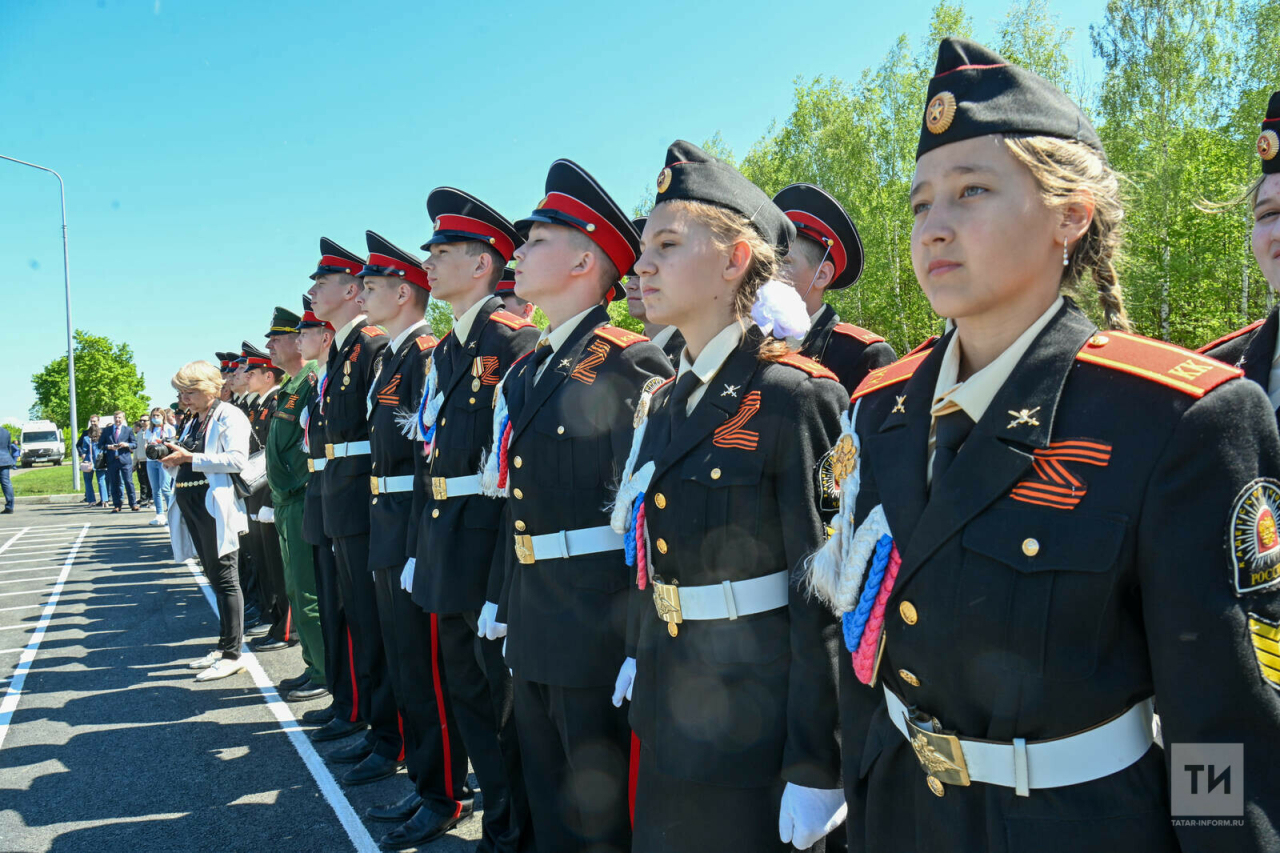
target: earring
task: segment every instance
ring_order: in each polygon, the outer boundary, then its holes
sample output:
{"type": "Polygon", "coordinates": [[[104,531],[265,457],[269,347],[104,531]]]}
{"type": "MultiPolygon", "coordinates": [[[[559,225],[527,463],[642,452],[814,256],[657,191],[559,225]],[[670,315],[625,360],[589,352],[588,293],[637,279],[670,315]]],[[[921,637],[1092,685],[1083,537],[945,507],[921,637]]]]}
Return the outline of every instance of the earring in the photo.
{"type": "Polygon", "coordinates": [[[1069,265],[1068,244],[1067,240],[1064,239],[1063,250],[1063,266],[1066,267],[1069,265]]]}

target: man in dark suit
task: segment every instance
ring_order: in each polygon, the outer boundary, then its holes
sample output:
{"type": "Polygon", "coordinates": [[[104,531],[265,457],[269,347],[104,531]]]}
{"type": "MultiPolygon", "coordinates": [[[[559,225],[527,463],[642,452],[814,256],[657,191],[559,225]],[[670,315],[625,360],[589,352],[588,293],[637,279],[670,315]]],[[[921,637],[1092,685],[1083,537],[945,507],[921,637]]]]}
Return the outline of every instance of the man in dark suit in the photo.
{"type": "Polygon", "coordinates": [[[113,512],[120,512],[122,508],[122,489],[127,490],[130,509],[136,513],[139,509],[132,478],[133,452],[136,447],[136,439],[132,431],[125,422],[125,414],[117,409],[113,416],[114,424],[104,430],[99,439],[99,450],[108,454],[107,476],[113,505],[113,512]]]}
{"type": "Polygon", "coordinates": [[[9,431],[3,427],[0,427],[0,489],[3,493],[5,500],[5,507],[2,514],[10,514],[14,513],[15,500],[11,480],[10,469],[16,465],[18,460],[18,454],[14,452],[14,445],[9,431]]]}

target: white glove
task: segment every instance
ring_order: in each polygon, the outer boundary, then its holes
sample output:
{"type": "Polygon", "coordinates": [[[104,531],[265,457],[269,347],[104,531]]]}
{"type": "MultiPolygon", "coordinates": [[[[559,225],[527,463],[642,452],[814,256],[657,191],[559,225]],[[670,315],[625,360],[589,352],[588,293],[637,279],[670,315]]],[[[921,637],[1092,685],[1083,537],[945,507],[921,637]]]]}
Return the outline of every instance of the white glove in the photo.
{"type": "Polygon", "coordinates": [[[620,708],[624,699],[631,701],[636,668],[636,658],[628,657],[622,665],[615,681],[615,688],[612,698],[613,706],[620,708]]]}
{"type": "Polygon", "coordinates": [[[486,602],[483,606],[477,621],[477,634],[491,641],[507,636],[507,625],[497,621],[498,604],[491,602],[486,602]]]}
{"type": "Polygon", "coordinates": [[[400,580],[400,586],[405,591],[411,593],[414,574],[416,563],[416,558],[408,558],[401,575],[400,580]]]}
{"type": "Polygon", "coordinates": [[[262,507],[259,512],[257,519],[260,523],[267,524],[274,524],[274,512],[272,507],[262,507]]]}
{"type": "Polygon", "coordinates": [[[796,849],[805,850],[837,828],[846,818],[847,806],[843,789],[810,789],[787,782],[781,801],[779,820],[780,841],[792,843],[796,849]]]}

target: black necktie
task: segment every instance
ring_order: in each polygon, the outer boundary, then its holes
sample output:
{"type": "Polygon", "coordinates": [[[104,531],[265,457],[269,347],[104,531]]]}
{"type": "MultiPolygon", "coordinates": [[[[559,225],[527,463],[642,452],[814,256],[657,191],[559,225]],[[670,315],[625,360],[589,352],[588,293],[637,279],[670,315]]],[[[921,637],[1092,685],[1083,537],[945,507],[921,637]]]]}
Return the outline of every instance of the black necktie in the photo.
{"type": "Polygon", "coordinates": [[[667,406],[671,408],[671,416],[673,420],[673,428],[679,428],[687,418],[687,404],[693,392],[703,384],[693,370],[688,370],[676,383],[671,395],[668,399],[667,406]]]}
{"type": "Polygon", "coordinates": [[[531,366],[530,387],[535,384],[539,377],[539,371],[541,367],[554,352],[554,348],[545,340],[539,343],[535,350],[531,366]]]}
{"type": "Polygon", "coordinates": [[[946,472],[954,461],[962,445],[974,426],[974,421],[962,408],[938,417],[935,427],[935,451],[932,466],[932,488],[938,487],[946,472]]]}

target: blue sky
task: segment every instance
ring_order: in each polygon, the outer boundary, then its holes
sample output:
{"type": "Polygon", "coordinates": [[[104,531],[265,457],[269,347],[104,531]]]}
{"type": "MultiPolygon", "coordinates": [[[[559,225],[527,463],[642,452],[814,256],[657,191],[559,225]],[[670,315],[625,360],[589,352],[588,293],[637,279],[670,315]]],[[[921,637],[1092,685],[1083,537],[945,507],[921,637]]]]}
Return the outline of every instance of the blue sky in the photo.
{"type": "MultiPolygon", "coordinates": [[[[171,401],[168,379],[181,363],[260,339],[275,304],[297,307],[324,234],[363,254],[367,227],[414,251],[427,235],[426,194],[434,185],[459,185],[516,219],[540,200],[547,168],[559,156],[580,161],[628,209],[645,194],[675,137],[701,142],[716,132],[739,154],[790,111],[794,78],[831,75],[851,80],[880,60],[902,32],[917,42],[926,28],[932,2],[661,2],[467,3],[313,0],[0,0],[0,153],[56,168],[66,180],[75,326],[131,345],[154,401],[171,401]]],[[[6,305],[0,377],[0,420],[23,419],[34,398],[29,377],[66,350],[58,184],[49,174],[0,161],[0,280],[6,305]]],[[[1076,28],[1073,56],[1096,81],[1102,73],[1088,46],[1088,24],[1102,18],[1104,0],[1059,5],[1062,26],[1076,28]]],[[[1006,1],[967,2],[979,38],[992,41],[1006,1]]]]}

